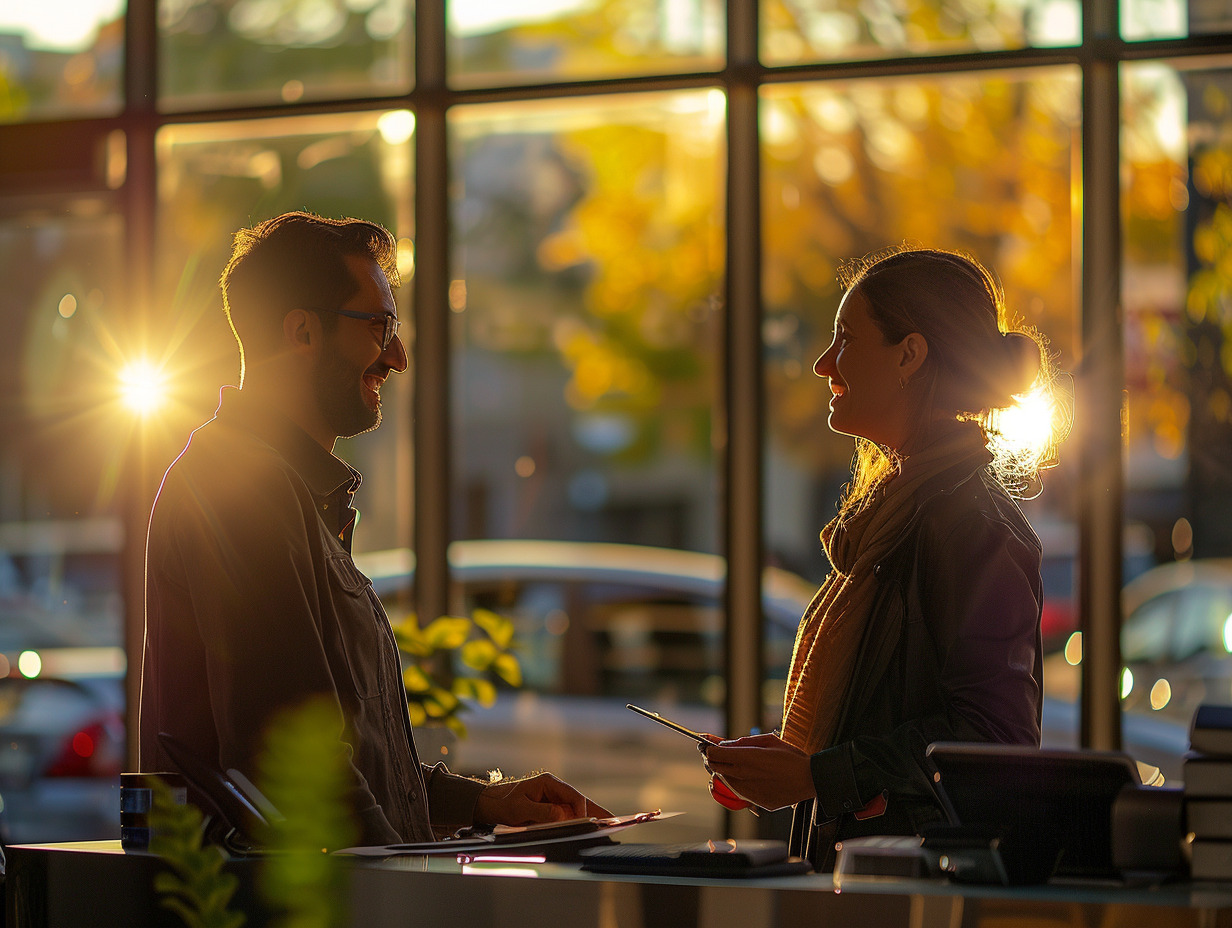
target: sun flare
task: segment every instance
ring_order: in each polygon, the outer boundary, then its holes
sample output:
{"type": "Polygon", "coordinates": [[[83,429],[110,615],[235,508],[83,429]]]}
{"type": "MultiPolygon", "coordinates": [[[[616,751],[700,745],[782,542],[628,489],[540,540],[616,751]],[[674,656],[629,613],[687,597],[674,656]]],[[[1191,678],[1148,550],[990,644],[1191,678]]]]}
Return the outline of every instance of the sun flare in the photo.
{"type": "Polygon", "coordinates": [[[163,371],[146,361],[134,361],[121,370],[119,376],[121,396],[125,405],[141,416],[152,414],[165,403],[167,382],[163,371]]]}

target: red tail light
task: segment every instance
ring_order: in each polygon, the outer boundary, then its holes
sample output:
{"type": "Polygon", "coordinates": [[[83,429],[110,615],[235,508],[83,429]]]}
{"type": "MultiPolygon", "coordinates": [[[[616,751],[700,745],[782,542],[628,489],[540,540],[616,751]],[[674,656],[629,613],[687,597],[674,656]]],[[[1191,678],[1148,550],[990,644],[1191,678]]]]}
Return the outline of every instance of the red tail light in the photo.
{"type": "Polygon", "coordinates": [[[123,751],[115,730],[115,723],[108,720],[100,719],[83,726],[67,738],[59,754],[55,757],[45,773],[46,777],[105,777],[118,776],[123,766],[123,751]]]}

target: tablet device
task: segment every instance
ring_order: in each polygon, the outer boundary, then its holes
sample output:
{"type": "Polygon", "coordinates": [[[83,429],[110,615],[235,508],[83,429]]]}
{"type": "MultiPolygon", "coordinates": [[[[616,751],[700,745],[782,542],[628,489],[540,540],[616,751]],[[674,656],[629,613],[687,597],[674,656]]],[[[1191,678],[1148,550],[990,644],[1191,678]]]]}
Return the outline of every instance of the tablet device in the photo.
{"type": "Polygon", "coordinates": [[[780,840],[756,839],[716,839],[711,841],[682,844],[624,844],[584,849],[579,852],[583,870],[601,873],[730,878],[739,878],[788,875],[812,872],[809,861],[789,856],[786,843],[780,840]]]}
{"type": "Polygon", "coordinates": [[[1044,750],[1026,746],[937,742],[928,747],[927,755],[935,765],[938,798],[956,826],[999,839],[999,850],[1010,882],[1040,882],[1054,875],[1094,878],[1120,876],[1113,862],[1111,828],[1113,803],[1123,787],[1141,785],[1136,763],[1125,753],[1088,750],[1044,750]]]}

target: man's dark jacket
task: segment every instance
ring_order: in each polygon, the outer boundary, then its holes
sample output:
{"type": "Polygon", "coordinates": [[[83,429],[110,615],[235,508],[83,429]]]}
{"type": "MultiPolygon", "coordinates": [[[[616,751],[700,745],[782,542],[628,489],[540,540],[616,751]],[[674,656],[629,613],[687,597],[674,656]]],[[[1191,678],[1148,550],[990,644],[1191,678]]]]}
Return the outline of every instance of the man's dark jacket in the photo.
{"type": "Polygon", "coordinates": [[[933,790],[933,769],[924,752],[936,740],[1039,745],[1042,698],[1040,543],[1024,516],[985,466],[944,472],[917,495],[915,516],[892,551],[874,569],[879,584],[840,717],[834,746],[810,757],[817,799],[797,805],[792,827],[792,852],[809,857],[820,870],[832,867],[835,840],[869,834],[915,834],[931,823],[945,821],[933,790]],[[875,813],[882,795],[886,800],[884,813],[856,819],[866,806],[875,813]]]}
{"type": "Polygon", "coordinates": [[[481,783],[449,774],[443,765],[421,766],[416,752],[404,694],[398,652],[389,621],[367,578],[356,568],[349,550],[356,512],[350,506],[360,475],[288,420],[259,407],[239,390],[226,388],[216,417],[196,431],[165,477],[152,514],[147,548],[146,625],[140,708],[140,767],[148,771],[176,769],[156,740],[164,731],[225,769],[236,768],[256,782],[266,729],[281,713],[317,699],[330,711],[337,748],[347,761],[349,789],[347,799],[359,822],[364,845],[431,840],[434,828],[469,825],[481,783]]]}

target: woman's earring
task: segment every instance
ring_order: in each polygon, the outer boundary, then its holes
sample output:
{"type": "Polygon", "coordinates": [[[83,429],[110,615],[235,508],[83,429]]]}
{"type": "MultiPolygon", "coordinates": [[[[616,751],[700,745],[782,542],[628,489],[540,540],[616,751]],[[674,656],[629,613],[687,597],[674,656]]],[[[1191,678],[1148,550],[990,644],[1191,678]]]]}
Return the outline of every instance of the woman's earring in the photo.
{"type": "Polygon", "coordinates": [[[904,376],[900,376],[899,380],[900,390],[905,390],[908,382],[907,378],[904,376]]]}

